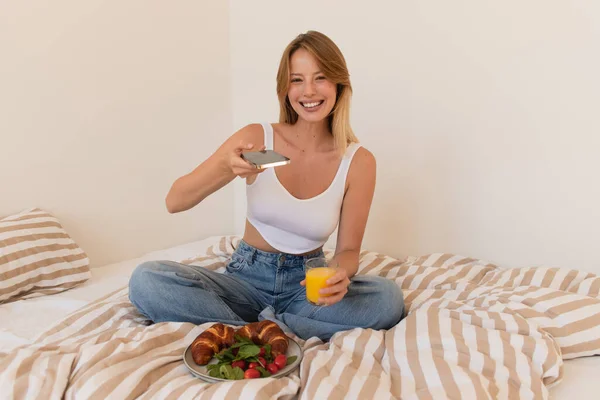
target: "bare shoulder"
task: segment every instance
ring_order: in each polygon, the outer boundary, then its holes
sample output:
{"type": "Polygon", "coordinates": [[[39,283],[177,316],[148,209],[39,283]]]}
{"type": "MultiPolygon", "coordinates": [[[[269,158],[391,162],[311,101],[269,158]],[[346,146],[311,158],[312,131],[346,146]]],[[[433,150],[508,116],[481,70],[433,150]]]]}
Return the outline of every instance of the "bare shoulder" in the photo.
{"type": "Polygon", "coordinates": [[[361,187],[370,186],[374,184],[376,177],[376,160],[374,155],[367,149],[361,146],[355,153],[349,168],[346,184],[346,190],[351,186],[361,188],[361,187]]]}
{"type": "Polygon", "coordinates": [[[223,145],[223,147],[232,148],[239,146],[242,144],[247,144],[252,143],[255,147],[261,147],[264,142],[264,133],[262,125],[257,123],[253,123],[255,124],[250,124],[243,127],[230,136],[227,140],[223,145]]]}
{"type": "Polygon", "coordinates": [[[349,172],[351,174],[360,174],[365,173],[370,175],[375,173],[376,169],[376,160],[374,155],[366,148],[361,146],[356,152],[352,160],[349,172]]]}
{"type": "Polygon", "coordinates": [[[234,135],[238,139],[243,140],[246,142],[250,142],[258,146],[262,146],[264,141],[264,131],[262,125],[257,123],[253,123],[245,126],[236,132],[234,135]]]}

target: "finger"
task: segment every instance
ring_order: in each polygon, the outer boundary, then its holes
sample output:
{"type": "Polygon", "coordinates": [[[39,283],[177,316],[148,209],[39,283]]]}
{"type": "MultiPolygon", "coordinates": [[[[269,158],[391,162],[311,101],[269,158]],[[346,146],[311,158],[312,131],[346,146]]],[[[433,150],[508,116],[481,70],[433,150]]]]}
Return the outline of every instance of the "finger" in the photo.
{"type": "Polygon", "coordinates": [[[248,172],[240,170],[234,170],[233,173],[241,178],[246,178],[251,175],[248,172]]]}
{"type": "Polygon", "coordinates": [[[253,143],[245,143],[242,141],[240,141],[238,145],[234,150],[236,153],[240,153],[251,149],[255,146],[254,145],[253,143]]]}
{"type": "Polygon", "coordinates": [[[306,284],[306,280],[302,280],[300,283],[301,286],[305,286],[306,284]]]}
{"type": "Polygon", "coordinates": [[[338,281],[333,284],[326,284],[328,285],[320,290],[323,290],[325,294],[326,293],[336,293],[340,291],[344,290],[348,287],[350,283],[350,279],[344,274],[343,273],[343,278],[339,281],[338,281]]]}
{"type": "Polygon", "coordinates": [[[327,279],[326,284],[330,286],[335,284],[339,282],[344,280],[347,276],[345,272],[346,271],[341,270],[337,272],[336,272],[333,276],[327,279]]]}
{"type": "Polygon", "coordinates": [[[232,170],[233,169],[239,169],[241,173],[242,172],[244,171],[248,172],[253,171],[257,169],[256,167],[245,160],[244,160],[239,157],[234,157],[231,161],[232,170]]]}
{"type": "Polygon", "coordinates": [[[326,287],[319,290],[319,294],[324,295],[336,295],[336,294],[347,290],[348,283],[347,283],[343,281],[335,285],[326,287]]]}
{"type": "Polygon", "coordinates": [[[246,162],[245,160],[239,159],[233,159],[231,160],[230,161],[230,167],[232,171],[235,175],[248,174],[254,171],[255,171],[255,167],[251,164],[246,162]]]}
{"type": "Polygon", "coordinates": [[[318,304],[322,306],[330,306],[338,302],[344,298],[345,293],[341,293],[333,296],[324,297],[320,297],[318,300],[318,304]]]}
{"type": "Polygon", "coordinates": [[[236,175],[242,178],[245,178],[257,175],[265,171],[264,169],[260,169],[252,167],[250,167],[251,169],[250,170],[244,169],[236,170],[235,168],[233,171],[236,175]]]}

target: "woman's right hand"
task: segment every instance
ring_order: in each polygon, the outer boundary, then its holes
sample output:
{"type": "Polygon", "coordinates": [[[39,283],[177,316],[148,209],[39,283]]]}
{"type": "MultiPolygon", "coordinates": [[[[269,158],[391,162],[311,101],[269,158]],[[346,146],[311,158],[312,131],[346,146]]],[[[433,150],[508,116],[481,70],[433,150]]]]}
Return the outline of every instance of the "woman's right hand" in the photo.
{"type": "MultiPolygon", "coordinates": [[[[232,150],[227,156],[227,160],[228,166],[232,173],[236,176],[238,176],[244,179],[258,174],[264,171],[264,169],[260,169],[251,164],[242,158],[241,154],[246,151],[250,151],[254,148],[254,144],[250,143],[244,144],[243,141],[240,141],[239,145],[232,150]]],[[[265,149],[263,145],[260,149],[255,151],[261,151],[265,149]]]]}

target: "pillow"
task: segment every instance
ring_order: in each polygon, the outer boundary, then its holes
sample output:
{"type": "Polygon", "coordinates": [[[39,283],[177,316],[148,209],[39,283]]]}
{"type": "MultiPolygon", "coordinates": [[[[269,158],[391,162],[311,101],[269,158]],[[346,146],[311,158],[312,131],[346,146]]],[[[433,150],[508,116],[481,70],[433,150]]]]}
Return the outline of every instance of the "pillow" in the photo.
{"type": "Polygon", "coordinates": [[[57,219],[45,211],[38,209],[30,209],[0,220],[0,303],[61,292],[80,284],[90,278],[89,260],[86,254],[71,238],[63,228],[57,219]]]}

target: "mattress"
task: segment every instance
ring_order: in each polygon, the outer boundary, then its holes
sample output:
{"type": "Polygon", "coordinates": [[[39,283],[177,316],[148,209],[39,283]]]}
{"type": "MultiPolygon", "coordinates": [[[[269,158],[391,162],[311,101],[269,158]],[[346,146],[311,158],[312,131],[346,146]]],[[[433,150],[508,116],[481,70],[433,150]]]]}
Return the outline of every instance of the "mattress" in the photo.
{"type": "MultiPolygon", "coordinates": [[[[90,304],[108,296],[107,309],[113,309],[111,302],[115,304],[127,299],[125,289],[132,272],[136,266],[145,261],[162,259],[177,260],[193,259],[204,252],[209,246],[215,246],[222,238],[214,237],[163,250],[151,252],[137,258],[92,269],[92,278],[81,286],[58,294],[0,305],[0,351],[7,351],[18,346],[35,342],[40,334],[70,314],[79,312],[83,318],[88,314],[80,310],[90,304]]],[[[600,357],[584,357],[564,361],[563,367],[562,380],[553,384],[549,391],[551,399],[569,399],[575,397],[579,400],[597,398],[600,391],[600,380],[596,377],[600,371],[600,357]]],[[[367,254],[364,268],[383,276],[390,277],[398,272],[399,264],[381,262],[376,265],[367,254]]],[[[309,367],[304,365],[299,377],[294,377],[286,383],[282,379],[281,384],[289,387],[277,388],[282,395],[290,391],[286,396],[295,393],[299,381],[305,379],[305,375],[310,375],[309,367]]],[[[305,344],[305,348],[312,348],[318,356],[312,356],[312,364],[324,367],[330,360],[321,358],[327,353],[318,343],[309,341],[305,344]]],[[[335,343],[334,352],[344,349],[364,334],[358,332],[341,338],[335,343]]],[[[171,371],[174,384],[179,382],[182,387],[192,388],[193,383],[181,382],[185,379],[192,379],[190,375],[178,368],[171,371]]],[[[179,340],[186,343],[198,332],[199,326],[184,332],[179,340]]],[[[384,344],[374,345],[376,337],[371,337],[368,342],[374,350],[384,344]]],[[[79,394],[86,393],[85,382],[75,382],[81,385],[79,394]]],[[[131,332],[143,331],[143,327],[133,327],[131,332]]],[[[166,382],[160,390],[172,390],[166,382]]],[[[414,303],[421,301],[419,296],[413,296],[414,303]]],[[[174,329],[181,330],[181,325],[173,324],[174,329]]],[[[168,353],[168,359],[180,356],[168,353]]],[[[116,313],[114,317],[116,327],[119,323],[116,313]]],[[[387,390],[379,393],[382,386],[376,392],[385,396],[387,390]]],[[[169,323],[160,329],[168,329],[169,323]]],[[[309,380],[309,386],[317,381],[309,380]]],[[[148,366],[148,362],[138,364],[148,366]]],[[[372,259],[382,260],[380,256],[372,259]]],[[[401,364],[402,360],[395,360],[401,364]]],[[[117,331],[125,329],[120,327],[117,331]]],[[[67,372],[71,369],[66,367],[67,372]]]]}
{"type": "Polygon", "coordinates": [[[192,242],[166,249],[150,252],[140,257],[91,269],[92,278],[75,288],[57,294],[22,300],[0,305],[0,351],[7,351],[20,345],[32,343],[40,333],[73,312],[90,303],[127,285],[129,278],[135,267],[145,261],[166,259],[171,260],[180,260],[193,257],[215,243],[219,239],[211,238],[192,242]]]}

